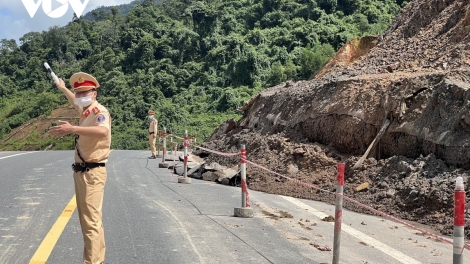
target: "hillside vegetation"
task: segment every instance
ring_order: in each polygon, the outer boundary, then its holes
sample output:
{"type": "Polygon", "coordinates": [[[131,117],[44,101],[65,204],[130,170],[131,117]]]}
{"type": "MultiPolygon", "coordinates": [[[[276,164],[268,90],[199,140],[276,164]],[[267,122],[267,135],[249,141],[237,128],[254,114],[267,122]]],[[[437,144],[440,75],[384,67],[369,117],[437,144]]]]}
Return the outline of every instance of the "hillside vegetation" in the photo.
{"type": "MultiPolygon", "coordinates": [[[[17,44],[15,40],[0,39],[0,140],[5,140],[9,133],[31,119],[50,115],[51,111],[67,103],[64,96],[56,89],[42,64],[47,61],[58,75],[67,81],[74,72],[81,71],[93,74],[101,84],[98,100],[110,110],[113,118],[113,138],[112,147],[116,149],[142,149],[147,147],[147,109],[156,110],[160,125],[179,135],[187,128],[191,134],[197,133],[199,138],[207,138],[218,124],[229,118],[239,118],[238,108],[243,106],[250,97],[266,88],[288,80],[301,80],[310,78],[346,41],[359,36],[381,34],[389,25],[392,19],[407,2],[402,0],[273,0],[209,1],[175,0],[159,1],[145,0],[135,6],[124,17],[116,6],[108,11],[92,12],[93,20],[74,17],[66,27],[53,27],[46,31],[26,33],[17,44]]],[[[41,137],[30,138],[26,135],[18,140],[38,142],[38,149],[42,149],[41,137]]],[[[72,144],[53,144],[52,148],[59,149],[72,144]]],[[[21,146],[24,144],[11,144],[8,146],[21,146]]]]}

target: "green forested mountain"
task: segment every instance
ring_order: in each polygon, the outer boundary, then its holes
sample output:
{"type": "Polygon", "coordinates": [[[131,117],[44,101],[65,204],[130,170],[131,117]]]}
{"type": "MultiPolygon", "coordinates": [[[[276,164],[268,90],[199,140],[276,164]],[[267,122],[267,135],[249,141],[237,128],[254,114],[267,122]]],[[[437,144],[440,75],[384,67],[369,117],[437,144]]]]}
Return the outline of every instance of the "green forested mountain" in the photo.
{"type": "MultiPolygon", "coordinates": [[[[116,7],[119,12],[123,15],[127,15],[134,7],[143,2],[143,0],[135,0],[131,2],[131,3],[118,5],[116,6],[102,6],[95,9],[87,13],[83,16],[84,19],[91,20],[100,19],[100,17],[104,16],[111,11],[113,7],[116,7]]],[[[160,2],[160,0],[153,0],[156,2],[160,2]]]]}
{"type": "Polygon", "coordinates": [[[41,33],[31,32],[20,38],[20,43],[6,39],[0,40],[0,139],[4,138],[11,130],[32,118],[49,114],[51,110],[67,102],[52,82],[42,63],[47,61],[58,75],[66,81],[74,72],[81,71],[93,74],[101,84],[98,100],[110,110],[113,118],[113,149],[141,149],[147,147],[147,109],[156,109],[159,124],[181,135],[185,129],[198,134],[200,138],[207,137],[220,122],[231,117],[237,117],[236,109],[253,95],[265,88],[287,80],[307,79],[325,63],[346,41],[357,36],[378,34],[384,31],[406,1],[400,0],[209,0],[205,1],[185,0],[165,0],[161,2],[144,0],[123,17],[116,6],[108,12],[100,12],[93,21],[76,17],[65,27],[53,27],[41,33]]]}

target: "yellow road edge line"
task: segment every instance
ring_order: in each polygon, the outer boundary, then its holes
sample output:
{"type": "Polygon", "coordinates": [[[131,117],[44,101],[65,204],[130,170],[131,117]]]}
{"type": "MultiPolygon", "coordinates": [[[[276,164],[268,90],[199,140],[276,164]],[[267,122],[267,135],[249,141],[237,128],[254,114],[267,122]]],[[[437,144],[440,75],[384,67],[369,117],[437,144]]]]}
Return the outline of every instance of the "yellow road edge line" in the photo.
{"type": "Polygon", "coordinates": [[[74,195],[52,227],[40,245],[31,259],[29,264],[45,264],[59,238],[72,215],[76,207],[76,200],[74,195]]]}

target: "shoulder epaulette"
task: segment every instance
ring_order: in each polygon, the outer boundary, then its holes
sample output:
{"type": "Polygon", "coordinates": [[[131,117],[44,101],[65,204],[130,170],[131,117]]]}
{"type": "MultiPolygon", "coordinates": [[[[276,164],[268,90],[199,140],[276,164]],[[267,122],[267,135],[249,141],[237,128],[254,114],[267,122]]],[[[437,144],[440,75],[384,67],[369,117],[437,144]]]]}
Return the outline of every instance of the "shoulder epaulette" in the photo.
{"type": "Polygon", "coordinates": [[[98,107],[94,107],[92,110],[95,115],[99,113],[100,111],[100,109],[98,107]]]}

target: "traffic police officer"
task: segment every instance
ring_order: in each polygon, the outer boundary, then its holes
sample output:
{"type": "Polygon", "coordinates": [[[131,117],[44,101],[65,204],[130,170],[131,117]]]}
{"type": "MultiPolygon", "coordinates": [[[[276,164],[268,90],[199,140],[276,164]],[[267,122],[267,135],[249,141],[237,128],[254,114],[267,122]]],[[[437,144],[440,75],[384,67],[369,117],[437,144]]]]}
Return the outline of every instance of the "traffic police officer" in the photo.
{"type": "Polygon", "coordinates": [[[158,131],[158,120],[154,117],[155,113],[153,110],[149,110],[148,113],[150,121],[148,132],[149,134],[149,143],[151,151],[151,155],[150,158],[155,159],[156,157],[156,148],[155,146],[156,142],[156,138],[158,131]]]}
{"type": "Polygon", "coordinates": [[[56,82],[56,86],[64,93],[68,100],[75,108],[80,116],[79,126],[74,126],[65,121],[59,121],[59,125],[50,128],[50,134],[61,136],[71,134],[75,134],[75,162],[72,166],[74,173],[75,192],[79,218],[84,242],[84,249],[83,256],[85,264],[98,264],[104,262],[105,254],[105,248],[104,231],[102,221],[102,213],[103,193],[107,177],[107,174],[105,166],[110,152],[111,136],[111,120],[110,115],[107,109],[96,101],[98,82],[93,76],[82,72],[79,72],[72,75],[70,79],[70,83],[74,90],[73,94],[66,86],[62,79],[56,82]]]}

